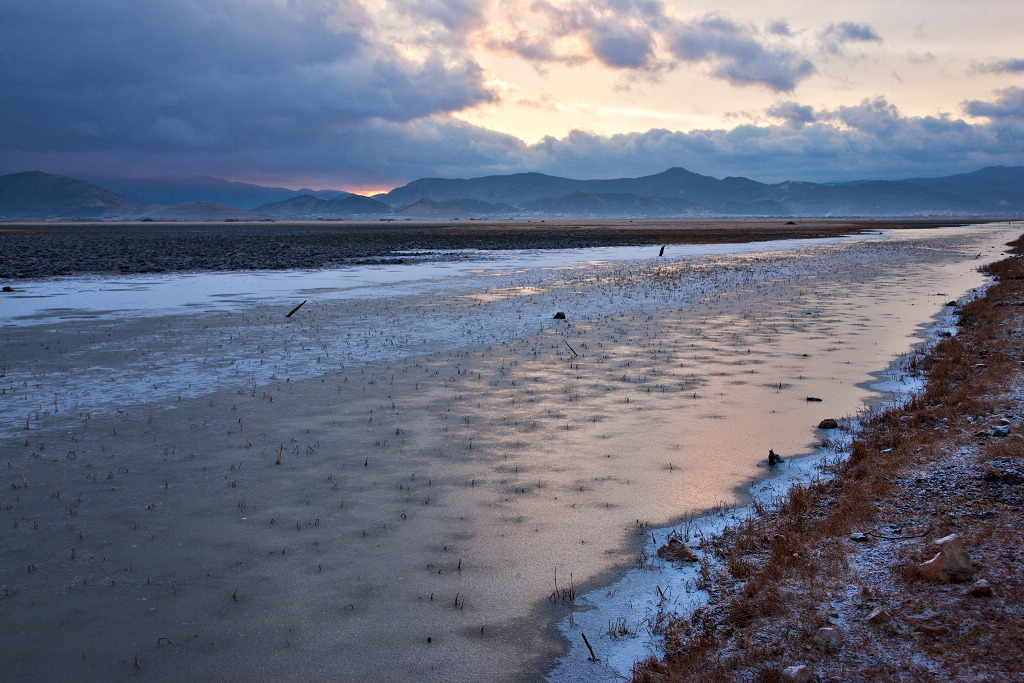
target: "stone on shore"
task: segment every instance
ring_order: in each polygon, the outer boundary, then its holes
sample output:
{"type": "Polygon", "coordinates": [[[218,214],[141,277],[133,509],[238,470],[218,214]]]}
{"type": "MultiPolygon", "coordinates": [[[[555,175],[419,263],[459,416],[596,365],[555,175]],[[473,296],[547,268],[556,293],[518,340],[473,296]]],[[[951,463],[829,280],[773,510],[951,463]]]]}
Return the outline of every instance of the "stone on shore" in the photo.
{"type": "Polygon", "coordinates": [[[810,671],[806,665],[790,666],[784,669],[781,674],[781,680],[785,683],[805,683],[810,680],[810,671]]]}
{"type": "Polygon", "coordinates": [[[951,534],[933,542],[939,547],[939,551],[932,559],[918,565],[918,569],[921,576],[929,580],[942,581],[964,582],[973,579],[973,570],[969,556],[960,537],[956,534],[951,534]]]}
{"type": "Polygon", "coordinates": [[[677,537],[673,537],[669,539],[667,544],[662,546],[656,551],[659,558],[685,562],[695,562],[699,559],[694,552],[690,549],[677,537]]]}
{"type": "Polygon", "coordinates": [[[867,619],[868,623],[879,625],[889,623],[891,620],[891,616],[883,607],[879,607],[871,612],[867,619]]]}
{"type": "Polygon", "coordinates": [[[839,647],[841,640],[841,636],[838,629],[830,627],[819,628],[812,640],[817,644],[824,647],[839,647]]]}

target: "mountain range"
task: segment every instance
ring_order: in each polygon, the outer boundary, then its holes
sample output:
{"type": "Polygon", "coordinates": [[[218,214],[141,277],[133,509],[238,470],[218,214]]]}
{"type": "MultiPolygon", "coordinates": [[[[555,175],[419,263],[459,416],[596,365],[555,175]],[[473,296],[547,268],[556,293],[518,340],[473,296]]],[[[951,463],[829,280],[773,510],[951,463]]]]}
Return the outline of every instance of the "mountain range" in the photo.
{"type": "Polygon", "coordinates": [[[0,176],[0,220],[118,220],[191,221],[318,220],[406,218],[443,219],[484,218],[853,217],[956,216],[1014,217],[1024,215],[1024,167],[997,166],[945,177],[825,183],[795,181],[767,184],[741,177],[712,178],[675,167],[654,175],[632,178],[579,180],[536,173],[497,175],[468,179],[424,178],[372,197],[334,190],[294,190],[235,182],[206,176],[166,180],[101,180],[92,182],[35,171],[0,176]]]}

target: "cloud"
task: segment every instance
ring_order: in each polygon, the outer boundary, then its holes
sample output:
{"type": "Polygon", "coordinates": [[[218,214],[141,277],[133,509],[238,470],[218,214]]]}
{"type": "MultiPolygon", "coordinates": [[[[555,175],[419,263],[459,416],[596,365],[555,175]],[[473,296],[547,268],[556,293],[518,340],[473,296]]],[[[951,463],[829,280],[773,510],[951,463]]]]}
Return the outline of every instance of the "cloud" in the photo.
{"type": "MultiPolygon", "coordinates": [[[[728,130],[678,132],[658,130],[605,137],[579,131],[560,139],[548,138],[529,150],[546,171],[570,175],[583,169],[610,168],[619,176],[653,173],[676,165],[714,176],[739,175],[767,182],[779,182],[787,179],[821,181],[936,176],[998,164],[1014,165],[1024,156],[1024,131],[1014,128],[978,125],[947,117],[906,117],[885,100],[877,99],[846,107],[814,111],[813,120],[798,127],[790,125],[744,125],[728,130]]],[[[805,119],[810,108],[794,103],[774,106],[775,115],[803,112],[805,119]]]]}
{"type": "Polygon", "coordinates": [[[409,0],[405,3],[400,5],[399,9],[407,13],[429,21],[435,21],[449,31],[463,33],[479,29],[486,23],[486,16],[490,3],[471,0],[409,0]]]}
{"type": "Polygon", "coordinates": [[[798,130],[807,124],[812,123],[816,120],[813,107],[799,104],[795,102],[783,102],[774,105],[767,110],[768,115],[772,117],[782,119],[787,127],[796,130],[798,130]]]}
{"type": "Polygon", "coordinates": [[[610,0],[588,3],[575,1],[560,3],[538,0],[521,13],[522,21],[529,23],[530,29],[519,27],[511,38],[489,39],[488,44],[495,48],[535,61],[575,64],[593,60],[611,68],[643,70],[656,68],[655,57],[655,28],[662,19],[663,8],[660,2],[649,0],[610,0]]]}
{"type": "MultiPolygon", "coordinates": [[[[761,85],[775,91],[792,91],[798,82],[814,72],[814,65],[794,49],[781,45],[773,45],[753,27],[738,23],[722,15],[712,14],[697,19],[682,21],[670,15],[663,3],[656,0],[609,0],[587,3],[576,1],[537,0],[527,7],[520,7],[515,14],[519,22],[514,31],[486,40],[492,50],[517,55],[533,62],[576,64],[595,61],[612,68],[657,74],[673,67],[673,61],[708,63],[712,76],[740,86],[761,85]],[[664,44],[668,53],[662,55],[664,44]]],[[[792,34],[786,22],[778,20],[769,26],[768,33],[778,38],[790,38],[792,34]]]]}
{"type": "Polygon", "coordinates": [[[7,5],[0,22],[0,149],[28,151],[83,151],[116,148],[146,152],[195,151],[221,153],[289,143],[311,145],[329,137],[333,128],[371,120],[402,122],[455,111],[495,99],[478,64],[468,54],[434,51],[412,58],[381,37],[358,0],[213,0],[203,3],[148,2],[143,12],[132,0],[95,0],[89,3],[67,3],[60,0],[30,0],[7,5]]]}
{"type": "Polygon", "coordinates": [[[587,62],[589,57],[579,54],[569,54],[559,53],[555,48],[551,40],[544,36],[539,36],[525,30],[520,30],[513,37],[496,39],[492,38],[486,43],[490,49],[496,52],[516,55],[528,61],[536,63],[543,63],[558,62],[572,65],[587,62]]]}
{"type": "Polygon", "coordinates": [[[591,27],[588,38],[595,57],[606,65],[618,68],[641,69],[650,66],[653,61],[653,41],[651,32],[641,27],[604,22],[591,27]]]}
{"type": "MultiPolygon", "coordinates": [[[[3,160],[21,170],[35,168],[74,175],[166,175],[204,173],[259,182],[342,188],[393,187],[420,177],[476,177],[484,175],[536,171],[577,178],[639,176],[678,166],[712,176],[744,176],[766,182],[790,180],[831,181],[947,175],[998,164],[1019,165],[1024,156],[1024,122],[1006,117],[978,124],[947,116],[907,117],[888,101],[879,98],[854,105],[818,109],[795,102],[777,103],[767,113],[784,121],[778,125],[741,125],[729,130],[697,130],[686,132],[657,129],[608,136],[576,130],[561,138],[547,137],[534,144],[441,114],[405,122],[369,118],[331,129],[311,146],[285,139],[243,151],[214,149],[155,151],[151,149],[92,149],[60,154],[58,168],[52,154],[14,152],[3,160]]],[[[1004,96],[991,105],[1009,104],[1004,96]]],[[[186,134],[171,125],[170,133],[186,134]]]]}
{"type": "Polygon", "coordinates": [[[822,32],[821,39],[823,48],[830,53],[839,53],[843,44],[854,42],[881,42],[881,38],[869,25],[850,22],[843,22],[838,24],[831,24],[822,32]]]}
{"type": "Polygon", "coordinates": [[[999,98],[994,102],[987,102],[975,100],[965,102],[961,105],[968,115],[976,117],[984,117],[992,119],[1008,119],[1024,121],[1024,88],[1012,87],[998,91],[999,98]]]}
{"type": "MultiPolygon", "coordinates": [[[[468,47],[485,45],[540,65],[589,63],[613,68],[623,81],[689,65],[733,84],[789,93],[816,71],[805,51],[818,48],[797,40],[784,20],[759,28],[716,13],[682,20],[660,0],[523,0],[522,4],[464,0],[409,0],[371,5],[378,14],[367,12],[360,0],[219,0],[137,3],[130,0],[6,0],[0,12],[0,173],[33,169],[89,176],[211,174],[242,180],[342,187],[392,186],[423,176],[464,177],[535,170],[575,177],[641,175],[680,165],[710,175],[744,175],[761,180],[830,180],[954,173],[991,164],[1019,164],[1024,157],[1024,90],[1012,87],[961,105],[969,122],[950,116],[908,117],[884,97],[843,106],[808,106],[791,95],[767,110],[769,124],[684,132],[659,129],[608,136],[580,131],[534,143],[458,120],[453,114],[500,97],[468,47]],[[510,17],[492,28],[500,9],[510,17]]],[[[840,50],[843,45],[881,40],[870,26],[842,22],[814,35],[840,50]]],[[[1014,74],[1022,65],[1011,59],[988,67],[1014,74]]]]}
{"type": "Polygon", "coordinates": [[[1002,73],[1024,73],[1024,59],[1009,59],[1001,61],[978,65],[976,69],[981,72],[1002,73]]]}
{"type": "Polygon", "coordinates": [[[737,85],[761,85],[775,91],[792,91],[799,81],[811,75],[815,69],[813,64],[794,50],[766,45],[756,30],[720,15],[713,14],[688,22],[681,22],[674,27],[670,41],[670,49],[677,58],[684,61],[703,61],[712,64],[712,75],[737,85]]]}

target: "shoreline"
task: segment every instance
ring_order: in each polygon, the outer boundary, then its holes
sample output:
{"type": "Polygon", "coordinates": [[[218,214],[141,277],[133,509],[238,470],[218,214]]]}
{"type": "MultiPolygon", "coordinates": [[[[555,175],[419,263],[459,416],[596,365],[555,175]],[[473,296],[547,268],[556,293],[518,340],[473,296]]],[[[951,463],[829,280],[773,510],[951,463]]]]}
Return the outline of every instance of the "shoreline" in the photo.
{"type": "MultiPolygon", "coordinates": [[[[653,656],[660,660],[665,656],[665,646],[659,643],[670,620],[682,620],[712,602],[711,576],[724,568],[721,560],[716,558],[715,541],[726,532],[780,504],[794,485],[806,486],[834,477],[838,467],[850,457],[850,443],[865,426],[859,415],[839,417],[840,430],[816,431],[832,444],[789,455],[777,469],[764,464],[761,472],[750,481],[736,486],[738,503],[690,513],[673,523],[644,529],[633,549],[638,556],[633,566],[613,572],[611,579],[583,592],[570,609],[571,616],[560,619],[557,627],[571,648],[552,665],[544,679],[552,683],[608,683],[630,679],[636,665],[653,656]],[[677,537],[691,549],[696,560],[684,562],[659,557],[658,550],[677,537]]],[[[946,305],[918,327],[920,339],[886,368],[875,372],[860,386],[870,394],[866,402],[866,416],[902,405],[926,387],[919,374],[906,374],[910,360],[928,353],[956,326],[954,308],[946,305]],[[911,386],[902,388],[908,378],[911,386]]],[[[992,278],[985,284],[970,290],[957,299],[957,308],[983,295],[994,282],[992,278]]]]}
{"type": "Polygon", "coordinates": [[[785,681],[928,678],[951,680],[1000,680],[1019,671],[1023,656],[1018,629],[1021,585],[1015,563],[999,550],[1019,545],[1022,519],[1016,466],[1021,465],[1018,428],[1024,397],[1020,390],[1020,318],[1011,308],[1021,295],[1022,238],[1016,239],[1010,257],[985,267],[992,280],[980,295],[957,303],[955,333],[942,335],[910,361],[924,376],[921,390],[905,401],[868,415],[852,443],[852,453],[834,469],[832,477],[794,487],[778,504],[722,532],[710,548],[720,569],[711,577],[716,600],[689,613],[675,615],[665,629],[665,648],[630,671],[632,681],[687,681],[698,672],[712,682],[771,678],[785,681]],[[925,570],[936,549],[952,534],[964,548],[963,576],[925,570]],[[780,559],[776,546],[786,546],[780,559]]]}

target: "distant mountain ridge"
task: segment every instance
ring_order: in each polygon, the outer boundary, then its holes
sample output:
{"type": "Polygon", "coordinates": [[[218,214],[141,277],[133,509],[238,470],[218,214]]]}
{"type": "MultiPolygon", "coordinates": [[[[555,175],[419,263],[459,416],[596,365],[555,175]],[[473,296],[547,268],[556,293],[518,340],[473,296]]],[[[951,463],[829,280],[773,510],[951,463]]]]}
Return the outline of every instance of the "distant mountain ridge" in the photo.
{"type": "Polygon", "coordinates": [[[139,205],[124,197],[91,184],[71,178],[47,174],[39,171],[0,176],[0,216],[14,220],[28,220],[43,219],[53,216],[72,216],[76,218],[101,218],[135,210],[139,205]]]}
{"type": "Polygon", "coordinates": [[[448,201],[472,199],[488,202],[502,202],[533,212],[556,216],[654,217],[659,216],[905,216],[950,214],[957,215],[1019,215],[1024,212],[1024,167],[989,167],[978,171],[939,178],[888,181],[869,180],[838,184],[826,184],[792,181],[769,185],[741,177],[712,178],[676,167],[650,176],[604,180],[576,180],[535,173],[528,173],[467,179],[419,179],[376,198],[396,208],[425,200],[448,201]]]}
{"type": "Polygon", "coordinates": [[[256,207],[252,212],[277,218],[300,219],[335,219],[360,215],[375,215],[391,213],[391,207],[372,198],[354,194],[330,199],[325,199],[307,194],[285,200],[256,207]]]}
{"type": "Polygon", "coordinates": [[[434,219],[481,218],[578,218],[783,217],[1024,216],[1024,167],[997,166],[945,177],[862,181],[828,184],[795,181],[767,184],[741,177],[711,178],[679,168],[637,178],[578,180],[536,173],[524,173],[465,179],[424,178],[372,197],[337,191],[287,190],[205,177],[192,195],[187,181],[161,188],[152,186],[150,195],[139,194],[154,181],[137,181],[135,196],[178,197],[182,202],[139,202],[86,181],[34,171],[0,176],[0,219],[5,220],[319,220],[375,219],[384,217],[434,219]],[[208,201],[211,192],[228,193],[232,205],[208,201]],[[255,199],[273,197],[271,201],[243,204],[244,197],[255,199]]]}
{"type": "Polygon", "coordinates": [[[261,205],[277,202],[303,195],[309,195],[324,199],[333,199],[353,194],[336,190],[317,191],[309,189],[294,190],[280,187],[268,187],[209,176],[193,176],[188,178],[138,179],[87,177],[85,180],[141,204],[176,204],[196,202],[206,202],[243,210],[248,210],[261,205]]]}

